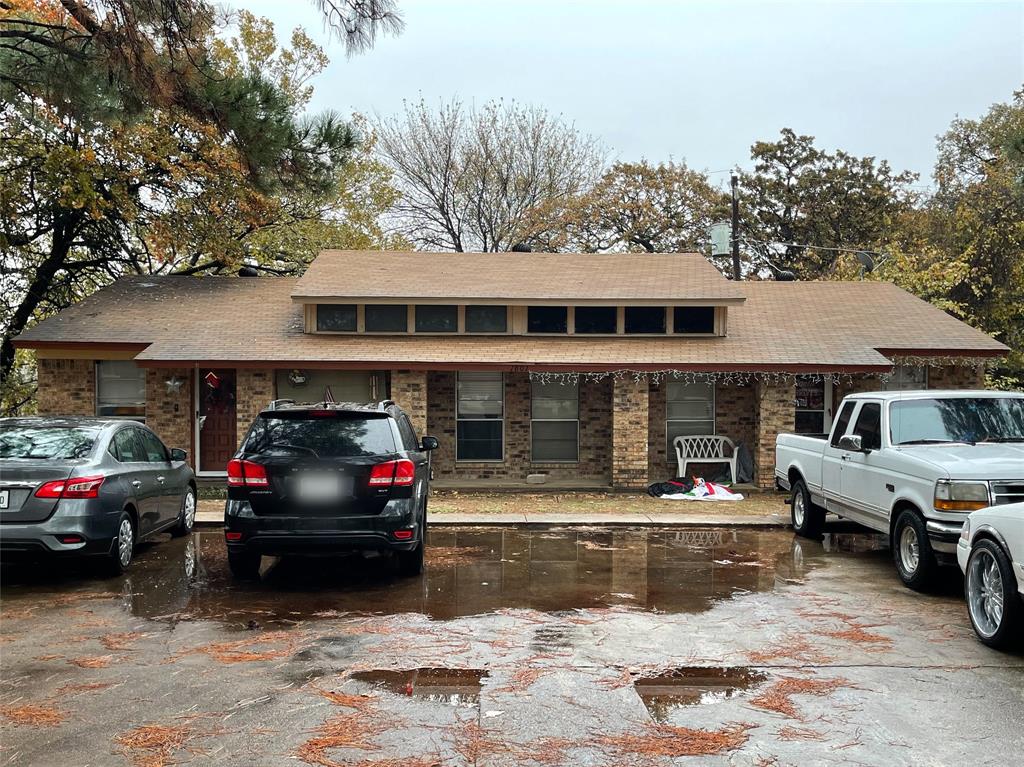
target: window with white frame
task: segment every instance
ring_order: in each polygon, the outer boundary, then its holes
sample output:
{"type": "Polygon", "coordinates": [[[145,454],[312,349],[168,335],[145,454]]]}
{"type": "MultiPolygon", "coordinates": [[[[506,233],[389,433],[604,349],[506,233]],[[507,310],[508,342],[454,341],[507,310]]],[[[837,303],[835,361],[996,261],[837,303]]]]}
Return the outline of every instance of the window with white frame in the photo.
{"type": "Polygon", "coordinates": [[[713,383],[687,383],[669,380],[666,384],[666,418],[667,454],[670,458],[675,455],[673,441],[677,436],[715,435],[715,392],[713,383]]]}
{"type": "Polygon", "coordinates": [[[503,426],[504,422],[503,395],[503,374],[499,372],[459,372],[457,376],[456,415],[456,461],[503,461],[503,426]]]}
{"type": "Polygon", "coordinates": [[[146,393],[145,370],[130,360],[102,360],[96,362],[96,414],[100,416],[126,418],[145,420],[146,393]]]}
{"type": "Polygon", "coordinates": [[[897,365],[888,380],[883,382],[882,390],[907,390],[926,389],[928,384],[927,373],[927,366],[897,365]]]}
{"type": "Polygon", "coordinates": [[[579,462],[579,390],[578,383],[541,382],[535,381],[531,384],[531,453],[533,462],[579,462]]]}

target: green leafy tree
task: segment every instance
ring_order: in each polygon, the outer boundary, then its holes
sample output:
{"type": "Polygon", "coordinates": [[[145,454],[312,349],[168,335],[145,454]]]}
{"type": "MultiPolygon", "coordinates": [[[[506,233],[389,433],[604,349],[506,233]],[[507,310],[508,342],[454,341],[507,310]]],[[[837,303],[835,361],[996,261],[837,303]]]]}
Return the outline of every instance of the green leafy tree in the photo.
{"type": "Polygon", "coordinates": [[[94,7],[74,0],[0,0],[0,228],[0,252],[5,267],[0,278],[0,381],[5,403],[22,402],[27,368],[11,342],[28,324],[73,302],[124,273],[230,271],[243,261],[260,264],[270,271],[289,271],[324,244],[365,244],[386,239],[367,203],[383,211],[392,203],[385,169],[358,147],[359,129],[333,114],[303,115],[309,80],[326,63],[322,53],[299,32],[292,47],[277,50],[270,26],[243,14],[237,43],[221,45],[210,7],[190,0],[112,1],[94,7]],[[263,60],[272,79],[252,63],[263,60]]]}
{"type": "Polygon", "coordinates": [[[897,228],[895,223],[915,205],[916,197],[911,186],[916,176],[909,172],[895,173],[886,161],[868,157],[859,158],[842,151],[830,153],[815,147],[813,136],[799,135],[787,128],[776,142],[757,142],[751,148],[754,170],[740,175],[741,213],[741,235],[749,272],[766,274],[788,269],[802,279],[827,278],[843,248],[876,250],[884,247],[897,228]]]}

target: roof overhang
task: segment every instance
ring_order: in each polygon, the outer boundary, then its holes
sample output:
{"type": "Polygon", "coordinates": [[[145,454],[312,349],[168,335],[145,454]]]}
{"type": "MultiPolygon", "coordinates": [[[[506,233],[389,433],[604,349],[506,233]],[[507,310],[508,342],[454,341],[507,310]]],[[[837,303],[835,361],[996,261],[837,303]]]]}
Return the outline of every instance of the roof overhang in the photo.
{"type": "Polygon", "coordinates": [[[692,297],[673,299],[574,298],[557,299],[545,298],[517,298],[513,299],[488,296],[456,296],[445,298],[414,296],[381,298],[377,296],[333,295],[316,295],[292,294],[292,302],[299,304],[382,304],[405,305],[413,304],[434,305],[457,305],[461,304],[523,306],[614,306],[618,305],[639,306],[730,306],[743,304],[747,300],[743,297],[692,297]]]}

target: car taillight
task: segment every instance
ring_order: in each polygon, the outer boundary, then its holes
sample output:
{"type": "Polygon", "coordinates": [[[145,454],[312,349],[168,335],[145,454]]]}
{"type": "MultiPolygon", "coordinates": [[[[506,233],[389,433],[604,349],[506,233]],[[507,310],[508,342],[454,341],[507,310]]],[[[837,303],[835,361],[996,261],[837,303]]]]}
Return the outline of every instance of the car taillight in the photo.
{"type": "Polygon", "coordinates": [[[265,466],[248,460],[232,459],[227,465],[228,485],[232,487],[248,486],[253,487],[267,487],[269,483],[265,466]]]}
{"type": "Polygon", "coordinates": [[[413,484],[415,476],[415,467],[412,461],[404,459],[377,464],[372,467],[368,484],[372,487],[409,486],[413,484]]]}
{"type": "Polygon", "coordinates": [[[100,487],[105,480],[105,476],[92,476],[46,482],[37,489],[34,495],[39,498],[50,499],[68,498],[77,499],[86,499],[98,497],[100,487]]]}

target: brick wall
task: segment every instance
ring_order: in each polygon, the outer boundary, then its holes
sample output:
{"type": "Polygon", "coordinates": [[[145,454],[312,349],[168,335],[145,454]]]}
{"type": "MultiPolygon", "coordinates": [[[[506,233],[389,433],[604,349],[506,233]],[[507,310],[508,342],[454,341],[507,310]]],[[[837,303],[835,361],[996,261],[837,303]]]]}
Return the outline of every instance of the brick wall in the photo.
{"type": "Polygon", "coordinates": [[[192,371],[187,368],[157,369],[151,368],[146,370],[146,424],[155,431],[169,448],[181,448],[189,451],[189,462],[194,463],[194,452],[192,429],[192,371]],[[173,379],[183,382],[176,391],[170,391],[166,382],[173,379]]]}
{"type": "MultiPolygon", "coordinates": [[[[750,385],[728,385],[716,382],[715,408],[716,433],[730,438],[738,445],[743,442],[753,454],[755,437],[755,406],[754,387],[750,385]]],[[[666,384],[663,382],[649,386],[649,474],[651,481],[658,481],[676,474],[677,464],[674,451],[667,443],[667,417],[666,384]]],[[[723,463],[705,465],[689,464],[688,472],[692,469],[696,474],[721,471],[723,463]]]]}
{"type": "Polygon", "coordinates": [[[649,451],[649,385],[646,379],[637,384],[631,378],[615,379],[613,387],[612,430],[612,486],[623,488],[638,488],[648,483],[649,451]]]}
{"type": "Polygon", "coordinates": [[[948,366],[930,366],[928,372],[928,387],[935,389],[985,389],[985,371],[983,366],[950,365],[948,366]]]}
{"type": "Polygon", "coordinates": [[[755,421],[755,444],[754,455],[756,484],[763,488],[774,487],[775,445],[778,433],[795,431],[795,383],[791,381],[787,383],[777,383],[759,380],[755,385],[756,416],[755,421]]]}
{"type": "Polygon", "coordinates": [[[390,378],[390,397],[407,413],[418,437],[428,433],[427,404],[427,371],[415,370],[392,370],[390,378]]]}
{"type": "Polygon", "coordinates": [[[529,473],[543,473],[554,479],[576,479],[608,483],[611,477],[611,381],[589,382],[581,380],[579,386],[580,443],[578,464],[531,462],[531,387],[528,373],[506,373],[504,377],[504,459],[500,462],[456,462],[456,372],[434,371],[429,373],[427,380],[428,400],[427,433],[437,437],[441,444],[432,457],[435,476],[444,479],[495,479],[522,482],[529,473]]]}
{"type": "Polygon", "coordinates": [[[275,397],[274,371],[270,369],[242,369],[236,370],[236,448],[257,416],[275,397]]]}
{"type": "Polygon", "coordinates": [[[38,378],[37,411],[39,415],[67,415],[96,416],[95,393],[95,362],[91,360],[67,359],[44,359],[38,359],[37,373],[38,378]]]}

